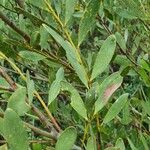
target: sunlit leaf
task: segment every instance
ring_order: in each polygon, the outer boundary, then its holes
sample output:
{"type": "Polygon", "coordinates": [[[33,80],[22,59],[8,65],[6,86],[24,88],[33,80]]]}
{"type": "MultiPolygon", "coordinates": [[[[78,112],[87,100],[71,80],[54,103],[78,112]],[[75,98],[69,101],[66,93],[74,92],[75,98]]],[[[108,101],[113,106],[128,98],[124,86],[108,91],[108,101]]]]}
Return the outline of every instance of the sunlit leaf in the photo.
{"type": "Polygon", "coordinates": [[[28,140],[27,138],[27,134],[24,127],[23,123],[19,117],[16,112],[15,112],[11,109],[8,108],[5,113],[4,118],[4,136],[7,142],[11,149],[16,150],[28,150],[29,146],[28,140]]]}
{"type": "Polygon", "coordinates": [[[86,150],[97,150],[96,141],[96,139],[95,138],[91,136],[91,137],[88,138],[86,150]]]}
{"type": "Polygon", "coordinates": [[[72,15],[74,11],[74,8],[76,4],[77,0],[66,0],[65,3],[65,24],[68,22],[72,15]]]}
{"type": "Polygon", "coordinates": [[[105,117],[104,118],[103,123],[105,123],[105,124],[109,122],[114,118],[117,116],[117,115],[122,109],[125,105],[128,99],[128,94],[124,94],[120,96],[112,105],[109,109],[105,117]]]}
{"type": "Polygon", "coordinates": [[[70,84],[66,82],[62,82],[61,84],[62,86],[62,90],[67,91],[69,91],[71,95],[71,106],[76,110],[78,114],[87,120],[87,110],[86,109],[83,101],[77,90],[70,84]]]}
{"type": "Polygon", "coordinates": [[[107,103],[112,94],[119,88],[121,84],[123,79],[117,71],[116,73],[114,73],[105,79],[101,84],[99,88],[99,93],[100,93],[98,98],[95,103],[95,110],[94,114],[95,114],[103,108],[107,103]]]}
{"type": "Polygon", "coordinates": [[[29,106],[27,105],[25,100],[26,98],[26,88],[22,87],[19,87],[10,97],[8,101],[8,108],[10,108],[17,112],[18,114],[18,115],[22,116],[23,115],[29,110],[29,106]]]}
{"type": "Polygon", "coordinates": [[[125,145],[122,138],[118,138],[116,142],[115,147],[119,148],[119,150],[125,150],[125,145]]]}
{"type": "Polygon", "coordinates": [[[56,76],[55,82],[54,80],[50,87],[49,94],[48,105],[52,102],[54,101],[52,100],[56,100],[55,99],[59,93],[61,88],[61,84],[60,84],[64,77],[64,72],[63,68],[61,68],[57,71],[56,76]]]}
{"type": "Polygon", "coordinates": [[[130,146],[131,148],[131,150],[138,150],[133,143],[129,138],[127,138],[130,146]]]}
{"type": "Polygon", "coordinates": [[[80,60],[80,56],[78,54],[77,49],[74,48],[69,42],[64,40],[60,35],[49,27],[45,25],[43,25],[45,28],[52,36],[64,49],[66,51],[66,55],[68,60],[75,70],[78,75],[78,76],[82,82],[86,85],[87,88],[88,86],[88,77],[85,69],[83,65],[84,64],[81,64],[80,60]]]}
{"type": "Polygon", "coordinates": [[[92,72],[91,79],[92,80],[99,75],[106,69],[110,62],[114,54],[116,46],[116,40],[114,35],[109,36],[107,39],[106,39],[101,47],[99,52],[98,53],[95,61],[94,64],[92,72]]]}
{"type": "Polygon", "coordinates": [[[35,52],[26,51],[22,51],[20,52],[19,53],[19,54],[22,58],[27,59],[33,61],[37,61],[35,62],[45,59],[43,58],[47,58],[46,57],[42,55],[35,52]]]}

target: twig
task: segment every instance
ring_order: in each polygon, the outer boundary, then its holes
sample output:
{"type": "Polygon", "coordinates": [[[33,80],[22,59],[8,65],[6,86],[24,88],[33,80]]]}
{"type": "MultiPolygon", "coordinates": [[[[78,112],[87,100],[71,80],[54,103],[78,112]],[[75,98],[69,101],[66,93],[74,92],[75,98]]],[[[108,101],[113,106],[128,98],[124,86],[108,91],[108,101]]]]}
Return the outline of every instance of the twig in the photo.
{"type": "Polygon", "coordinates": [[[0,11],[0,18],[10,27],[19,34],[29,43],[30,41],[30,36],[16,26],[11,20],[0,11]]]}

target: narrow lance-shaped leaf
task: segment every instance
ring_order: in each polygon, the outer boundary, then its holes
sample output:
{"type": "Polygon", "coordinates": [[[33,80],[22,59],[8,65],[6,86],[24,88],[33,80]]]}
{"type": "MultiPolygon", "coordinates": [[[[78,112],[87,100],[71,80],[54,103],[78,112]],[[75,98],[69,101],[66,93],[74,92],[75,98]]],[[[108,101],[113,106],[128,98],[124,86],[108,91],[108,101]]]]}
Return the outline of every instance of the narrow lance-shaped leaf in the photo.
{"type": "Polygon", "coordinates": [[[30,109],[25,100],[26,96],[26,88],[22,87],[19,87],[10,97],[8,101],[8,108],[10,108],[17,112],[18,114],[18,115],[22,116],[23,115],[30,109]]]}
{"type": "Polygon", "coordinates": [[[59,93],[61,88],[61,84],[60,84],[64,77],[64,72],[63,68],[61,68],[57,71],[56,76],[56,78],[54,82],[52,83],[50,88],[49,93],[48,106],[54,99],[55,101],[55,99],[59,93]]]}
{"type": "Polygon", "coordinates": [[[118,150],[125,150],[125,145],[122,138],[118,138],[120,139],[117,139],[115,146],[116,147],[120,149],[118,150]]]}
{"type": "Polygon", "coordinates": [[[59,34],[46,25],[43,25],[45,28],[58,43],[63,47],[66,52],[66,55],[69,62],[73,67],[78,75],[78,76],[82,82],[83,82],[86,87],[88,88],[88,76],[84,67],[82,63],[81,65],[80,58],[80,57],[77,53],[76,49],[72,47],[72,46],[69,42],[64,40],[59,34]]]}
{"type": "Polygon", "coordinates": [[[97,150],[96,141],[96,139],[95,138],[91,136],[91,138],[90,136],[87,142],[87,145],[86,150],[97,150]]]}
{"type": "Polygon", "coordinates": [[[97,55],[96,60],[95,60],[92,72],[91,79],[92,80],[102,73],[107,67],[109,64],[114,54],[116,46],[116,40],[114,35],[110,35],[104,42],[100,49],[100,50],[97,55]]]}
{"type": "Polygon", "coordinates": [[[19,117],[16,112],[15,112],[11,109],[8,108],[5,113],[4,118],[4,136],[9,146],[12,150],[28,150],[29,146],[27,135],[27,134],[24,127],[23,123],[19,117]]]}
{"type": "Polygon", "coordinates": [[[74,144],[77,137],[77,132],[75,128],[73,127],[69,127],[63,131],[59,137],[57,141],[55,149],[58,150],[71,150],[74,144]]]}
{"type": "Polygon", "coordinates": [[[42,60],[46,57],[40,54],[35,52],[25,51],[21,51],[20,53],[19,51],[19,54],[22,58],[26,59],[37,62],[38,61],[42,60]]]}
{"type": "Polygon", "coordinates": [[[131,148],[131,150],[138,150],[133,143],[129,138],[127,138],[130,146],[131,148]]]}
{"type": "Polygon", "coordinates": [[[98,98],[95,103],[95,110],[94,114],[95,114],[103,108],[107,103],[112,94],[119,88],[122,82],[123,78],[124,77],[120,76],[119,72],[115,72],[117,73],[114,73],[105,79],[101,84],[99,88],[99,94],[98,98]]]}
{"type": "Polygon", "coordinates": [[[105,123],[105,124],[112,120],[114,118],[115,118],[125,105],[128,99],[128,94],[124,94],[120,96],[115,102],[114,104],[113,102],[113,104],[108,111],[105,117],[104,118],[103,123],[105,123]]]}
{"type": "Polygon", "coordinates": [[[90,1],[85,9],[84,14],[81,20],[79,27],[78,43],[79,46],[85,38],[87,34],[91,28],[95,21],[95,18],[98,11],[99,10],[100,2],[99,0],[90,0],[90,1]]]}
{"type": "Polygon", "coordinates": [[[71,94],[71,105],[78,114],[87,120],[87,111],[86,109],[83,101],[77,90],[70,84],[66,82],[62,82],[61,84],[62,88],[62,90],[67,91],[69,91],[71,94]]]}
{"type": "Polygon", "coordinates": [[[66,0],[65,5],[65,24],[68,22],[72,15],[74,11],[74,8],[76,4],[77,0],[66,0]]]}
{"type": "Polygon", "coordinates": [[[27,92],[28,96],[29,104],[31,104],[33,99],[35,89],[34,85],[34,81],[30,79],[30,76],[28,70],[27,73],[27,81],[26,79],[27,87],[27,92]]]}

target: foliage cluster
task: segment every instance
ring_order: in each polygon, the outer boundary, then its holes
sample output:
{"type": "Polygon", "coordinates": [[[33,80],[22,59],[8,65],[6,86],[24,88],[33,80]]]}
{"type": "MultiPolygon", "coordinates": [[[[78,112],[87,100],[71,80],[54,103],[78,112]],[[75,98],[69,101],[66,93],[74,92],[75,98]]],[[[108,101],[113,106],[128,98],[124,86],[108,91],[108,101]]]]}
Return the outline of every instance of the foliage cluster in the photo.
{"type": "Polygon", "coordinates": [[[150,4],[149,0],[14,0],[0,0],[0,101],[0,144],[1,142],[0,150],[8,149],[15,150],[48,150],[52,149],[61,150],[68,150],[72,149],[77,150],[146,150],[150,150],[150,78],[150,37],[149,39],[150,31],[149,23],[150,13],[150,4]]]}

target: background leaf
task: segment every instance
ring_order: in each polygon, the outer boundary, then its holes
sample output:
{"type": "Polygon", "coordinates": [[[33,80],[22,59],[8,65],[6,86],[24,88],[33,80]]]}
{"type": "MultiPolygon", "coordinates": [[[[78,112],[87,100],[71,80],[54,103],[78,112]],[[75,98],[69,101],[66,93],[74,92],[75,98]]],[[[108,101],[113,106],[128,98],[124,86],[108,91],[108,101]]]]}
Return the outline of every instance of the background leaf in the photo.
{"type": "Polygon", "coordinates": [[[90,1],[85,9],[84,14],[79,25],[79,29],[78,40],[78,45],[80,45],[85,38],[87,34],[93,25],[95,21],[95,18],[100,6],[100,1],[98,0],[90,0],[90,1]]]}

